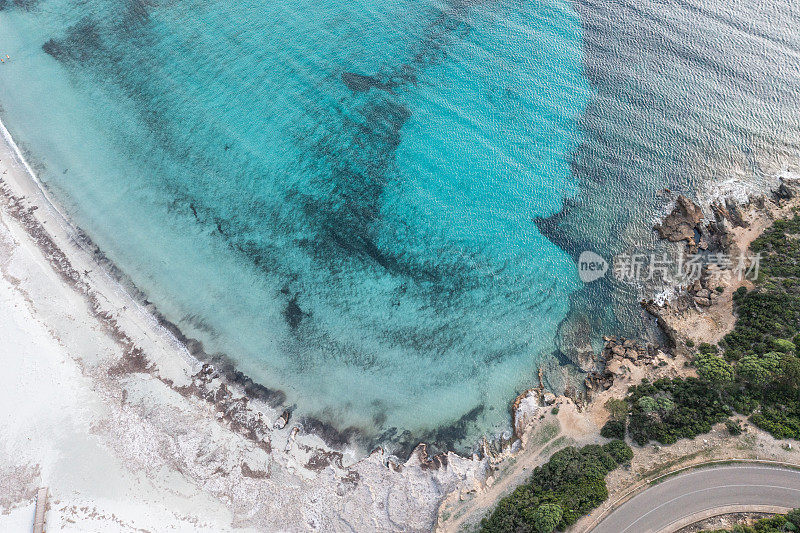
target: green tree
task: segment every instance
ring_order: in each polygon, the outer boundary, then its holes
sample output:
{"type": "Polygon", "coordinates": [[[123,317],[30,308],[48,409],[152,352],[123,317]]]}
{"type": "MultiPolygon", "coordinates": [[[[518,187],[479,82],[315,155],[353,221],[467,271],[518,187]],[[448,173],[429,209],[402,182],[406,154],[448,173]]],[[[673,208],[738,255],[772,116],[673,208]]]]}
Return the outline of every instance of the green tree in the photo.
{"type": "Polygon", "coordinates": [[[786,514],[786,519],[793,525],[800,530],[800,508],[796,508],[786,514]]]}
{"type": "Polygon", "coordinates": [[[792,341],[784,339],[774,339],[773,344],[775,351],[787,354],[794,354],[796,351],[796,345],[792,341]]]}
{"type": "Polygon", "coordinates": [[[538,533],[552,533],[556,528],[561,520],[563,513],[562,509],[558,504],[550,503],[545,503],[538,508],[535,513],[533,518],[534,526],[538,533]]]}
{"type": "Polygon", "coordinates": [[[660,412],[666,413],[672,411],[675,407],[674,401],[667,397],[661,397],[656,398],[656,404],[660,412]]]}
{"type": "Polygon", "coordinates": [[[762,355],[746,355],[741,358],[737,365],[737,372],[741,378],[751,384],[759,386],[764,385],[771,381],[781,368],[781,362],[783,358],[783,354],[776,352],[769,352],[762,355]]]}
{"type": "Polygon", "coordinates": [[[637,402],[638,407],[645,413],[653,413],[659,410],[658,402],[654,398],[650,396],[642,396],[637,402]]]}
{"type": "Polygon", "coordinates": [[[629,445],[620,440],[613,440],[603,445],[603,449],[610,455],[618,465],[624,464],[630,461],[633,457],[633,451],[629,445]]]}
{"type": "Polygon", "coordinates": [[[782,381],[789,386],[795,388],[800,387],[800,358],[793,355],[785,354],[784,355],[781,361],[781,373],[782,381]]]}
{"type": "Polygon", "coordinates": [[[733,381],[735,373],[732,366],[722,358],[716,355],[700,353],[696,357],[694,362],[700,377],[706,381],[716,385],[719,385],[733,381]]]}
{"type": "Polygon", "coordinates": [[[619,420],[609,419],[601,429],[601,436],[613,439],[624,439],[626,432],[626,420],[619,420]]]}
{"type": "Polygon", "coordinates": [[[702,342],[698,347],[699,353],[706,355],[712,355],[718,353],[718,348],[714,345],[712,345],[706,342],[702,342]]]}

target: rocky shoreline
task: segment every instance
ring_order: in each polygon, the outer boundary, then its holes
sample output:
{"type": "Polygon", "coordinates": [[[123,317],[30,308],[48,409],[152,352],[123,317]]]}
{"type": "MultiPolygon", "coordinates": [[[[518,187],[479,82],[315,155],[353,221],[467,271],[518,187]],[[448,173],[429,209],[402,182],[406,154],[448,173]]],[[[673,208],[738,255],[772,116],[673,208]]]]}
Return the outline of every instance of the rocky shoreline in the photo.
{"type": "MultiPolygon", "coordinates": [[[[627,387],[642,380],[693,375],[695,370],[687,364],[691,354],[685,341],[717,343],[733,326],[735,319],[732,304],[732,293],[741,286],[751,286],[747,279],[735,279],[716,265],[706,265],[697,279],[675,288],[673,297],[663,302],[643,300],[641,307],[654,318],[665,339],[664,346],[611,335],[603,337],[604,346],[600,353],[587,357],[596,366],[587,372],[583,381],[584,391],[566,390],[561,396],[546,391],[540,380],[540,386],[523,393],[511,403],[516,438],[491,455],[489,476],[484,484],[486,493],[497,493],[492,497],[475,498],[466,504],[447,499],[442,505],[437,531],[457,531],[468,516],[478,520],[504,492],[492,489],[492,485],[501,485],[506,493],[512,488],[514,476],[524,481],[526,471],[542,461],[553,451],[552,442],[583,444],[599,441],[599,428],[609,418],[603,402],[625,396],[627,387]],[[544,443],[531,435],[553,423],[562,435],[544,443]],[[509,467],[511,457],[518,461],[509,467]]],[[[741,254],[747,251],[749,245],[774,219],[790,215],[792,210],[800,205],[800,176],[781,177],[774,192],[766,196],[753,198],[746,204],[741,205],[729,200],[714,201],[707,207],[708,219],[698,204],[683,196],[678,196],[671,212],[653,228],[660,238],[683,247],[686,254],[708,253],[741,254]]]]}
{"type": "MultiPolygon", "coordinates": [[[[649,372],[679,371],[672,355],[681,334],[675,320],[676,303],[663,308],[652,302],[643,303],[674,344],[663,348],[609,335],[597,359],[597,367],[585,375],[583,391],[566,391],[562,396],[545,390],[540,372],[540,386],[524,392],[510,404],[513,435],[490,442],[484,439],[480,452],[469,458],[450,452],[431,455],[422,442],[403,461],[379,448],[361,459],[346,447],[354,433],[338,431],[314,420],[293,420],[280,392],[261,387],[220,357],[206,354],[199,343],[185,337],[143,298],[124,283],[124,278],[88,239],[69,224],[47,198],[13,144],[5,144],[0,158],[5,169],[2,191],[3,236],[11,244],[8,262],[20,262],[24,280],[10,266],[3,267],[3,277],[21,293],[36,314],[48,317],[52,335],[66,347],[107,413],[95,422],[95,438],[121,462],[139,469],[153,484],[166,469],[229,508],[235,527],[338,530],[342,525],[358,530],[426,531],[441,517],[442,501],[462,501],[484,493],[495,484],[495,472],[531,448],[530,437],[544,421],[555,419],[574,426],[573,438],[591,434],[599,401],[634,379],[649,372]],[[95,353],[75,331],[102,336],[103,351],[95,353]],[[227,451],[222,455],[213,451],[222,447],[227,451]],[[113,421],[126,420],[124,427],[113,421]]],[[[730,228],[754,231],[758,229],[736,205],[712,204],[713,220],[706,224],[695,203],[679,196],[675,209],[656,230],[671,242],[684,242],[688,250],[729,249],[739,241],[730,228]]],[[[710,309],[726,298],[701,278],[675,300],[683,306],[710,309]]],[[[796,199],[795,185],[783,182],[775,194],[776,203],[796,199]]],[[[30,472],[32,484],[42,473],[33,465],[16,465],[14,471],[30,472]]],[[[28,503],[26,497],[4,504],[7,511],[28,503]]]]}

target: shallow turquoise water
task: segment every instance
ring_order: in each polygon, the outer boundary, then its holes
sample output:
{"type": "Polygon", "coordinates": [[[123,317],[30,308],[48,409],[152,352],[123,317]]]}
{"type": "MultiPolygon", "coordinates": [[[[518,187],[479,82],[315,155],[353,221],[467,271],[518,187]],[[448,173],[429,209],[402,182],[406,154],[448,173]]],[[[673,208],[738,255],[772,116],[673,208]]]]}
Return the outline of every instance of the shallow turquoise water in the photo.
{"type": "MultiPolygon", "coordinates": [[[[0,70],[2,119],[29,156],[43,180],[82,228],[164,315],[210,354],[222,353],[256,381],[285,393],[284,405],[339,429],[354,428],[368,440],[409,445],[422,438],[443,446],[469,447],[480,433],[505,429],[509,400],[536,381],[536,369],[558,361],[556,340],[575,320],[588,322],[592,341],[610,330],[640,330],[635,296],[605,282],[583,287],[571,257],[586,248],[608,253],[650,237],[640,231],[665,201],[656,194],[664,186],[686,191],[704,177],[697,169],[697,154],[724,159],[780,145],[785,153],[794,150],[796,68],[782,68],[800,47],[791,32],[773,35],[766,14],[735,7],[724,15],[735,22],[746,15],[752,26],[726,41],[730,26],[714,6],[595,3],[558,0],[511,2],[275,2],[42,0],[28,3],[0,2],[0,53],[13,56],[0,70]],[[736,69],[751,39],[763,43],[751,63],[736,69]]],[[[796,21],[796,8],[780,3],[780,20],[796,21]]]]}

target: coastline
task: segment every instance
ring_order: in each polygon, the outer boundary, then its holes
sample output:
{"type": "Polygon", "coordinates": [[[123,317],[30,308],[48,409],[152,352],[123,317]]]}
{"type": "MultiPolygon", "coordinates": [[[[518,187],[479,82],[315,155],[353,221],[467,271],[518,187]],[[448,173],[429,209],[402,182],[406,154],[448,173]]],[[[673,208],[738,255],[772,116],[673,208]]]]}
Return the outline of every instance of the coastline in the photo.
{"type": "MultiPolygon", "coordinates": [[[[344,522],[357,529],[426,531],[435,520],[439,500],[452,491],[475,490],[482,482],[486,461],[447,453],[429,459],[424,445],[420,445],[403,464],[379,448],[365,457],[331,448],[317,435],[304,431],[270,406],[271,395],[239,374],[197,358],[199,347],[180,337],[122,286],[91,244],[69,222],[48,197],[3,126],[4,141],[0,147],[0,165],[3,171],[0,233],[6,246],[2,281],[25,302],[23,323],[40,316],[49,338],[19,339],[35,346],[55,341],[74,370],[90,381],[84,392],[102,407],[91,419],[92,437],[117,461],[156,485],[166,472],[182,479],[202,495],[217,502],[230,513],[230,523],[216,523],[211,530],[245,527],[287,530],[337,530],[344,522]]],[[[28,457],[28,463],[5,465],[29,476],[23,485],[49,484],[56,502],[68,494],[79,502],[80,489],[47,481],[35,457],[28,457]]],[[[31,494],[25,493],[12,501],[0,501],[3,514],[32,505],[31,494]]],[[[56,513],[63,522],[75,519],[74,504],[56,513]]],[[[24,442],[6,442],[6,449],[24,448],[24,442]]],[[[69,457],[59,457],[59,469],[68,469],[69,457]]],[[[176,527],[187,528],[185,519],[176,517],[176,527]]],[[[21,392],[13,388],[6,393],[12,396],[21,392]]],[[[104,525],[110,528],[118,526],[113,520],[104,525]]],[[[136,523],[137,514],[130,515],[130,523],[136,523]]]]}
{"type": "MultiPolygon", "coordinates": [[[[425,444],[419,444],[404,462],[378,448],[364,458],[345,448],[348,437],[321,425],[308,432],[278,408],[282,394],[254,383],[225,360],[208,356],[198,342],[185,337],[146,301],[92,242],[68,221],[49,196],[0,122],[4,140],[0,147],[2,207],[0,211],[0,242],[4,251],[0,297],[13,303],[19,324],[38,319],[46,327],[30,340],[36,346],[56,343],[61,351],[59,364],[68,366],[77,386],[100,407],[88,416],[91,437],[128,476],[135,472],[152,488],[147,498],[168,490],[177,475],[188,491],[208,499],[210,514],[196,513],[185,498],[169,502],[187,513],[169,518],[177,529],[229,530],[243,528],[291,530],[337,530],[341,529],[427,531],[438,522],[440,530],[453,530],[461,520],[445,523],[465,501],[483,510],[559,446],[596,442],[606,414],[601,402],[643,376],[684,372],[685,353],[668,358],[662,350],[647,363],[628,365],[625,359],[611,361],[603,371],[615,375],[614,385],[583,400],[544,394],[544,387],[524,392],[513,402],[512,417],[516,438],[483,444],[482,456],[464,457],[450,451],[429,458],[425,444]],[[559,407],[558,415],[546,406],[559,407]]],[[[65,524],[104,520],[103,527],[124,529],[114,513],[123,503],[113,499],[91,516],[76,511],[86,504],[85,487],[50,485],[59,507],[55,518],[65,524]]],[[[23,452],[28,462],[8,459],[0,471],[27,488],[48,483],[48,468],[23,452]]],[[[31,509],[34,490],[17,492],[11,500],[0,498],[0,524],[6,515],[18,518],[31,509]]],[[[124,527],[163,523],[166,510],[158,507],[151,512],[130,511],[124,527]]],[[[763,229],[766,218],[733,236],[738,245],[745,247],[763,229]]],[[[698,326],[684,313],[663,316],[673,328],[698,326]]],[[[25,376],[6,393],[13,397],[25,383],[25,376]]],[[[719,305],[713,308],[726,318],[733,310],[719,305]]],[[[20,447],[20,442],[10,442],[6,449],[20,447]]],[[[8,352],[6,365],[14,364],[8,352]]]]}
{"type": "MultiPolygon", "coordinates": [[[[226,384],[240,389],[247,398],[258,401],[265,416],[276,421],[283,420],[299,427],[301,433],[311,434],[322,439],[324,447],[343,452],[352,461],[365,457],[373,449],[384,446],[357,426],[338,427],[323,419],[303,415],[293,418],[293,408],[282,388],[271,388],[263,385],[238,369],[234,361],[224,352],[208,353],[199,339],[185,335],[178,325],[168,319],[148,297],[104,252],[81,228],[75,225],[55,200],[51,198],[47,186],[40,181],[3,123],[0,120],[0,134],[17,162],[20,172],[4,176],[2,182],[11,187],[2,193],[10,196],[11,204],[22,198],[36,211],[32,219],[24,209],[17,210],[17,214],[26,218],[20,223],[38,233],[40,239],[54,226],[50,225],[45,233],[36,228],[36,221],[55,221],[59,229],[49,247],[65,251],[65,261],[83,265],[75,270],[84,272],[84,276],[68,273],[65,279],[67,283],[85,282],[87,287],[75,287],[80,292],[94,291],[101,295],[114,294],[112,305],[132,323],[134,330],[148,331],[152,329],[169,344],[192,369],[191,375],[197,377],[205,365],[211,365],[216,373],[222,375],[226,384]]],[[[437,435],[460,427],[471,413],[466,413],[460,418],[450,423],[397,441],[386,455],[396,462],[407,461],[423,444],[445,455],[453,449],[435,440],[437,435]]],[[[161,352],[144,350],[146,358],[151,358],[155,368],[160,368],[161,352]]],[[[470,451],[461,451],[455,453],[469,457],[470,451]]],[[[174,381],[174,376],[164,375],[166,381],[174,381]]],[[[125,331],[128,326],[120,325],[120,331],[125,331]]],[[[134,345],[138,337],[130,340],[134,345]]],[[[476,440],[473,449],[480,444],[476,440]]]]}
{"type": "MultiPolygon", "coordinates": [[[[551,454],[562,447],[604,443],[608,440],[600,436],[600,429],[610,417],[604,403],[610,399],[625,397],[629,386],[640,383],[645,378],[651,381],[662,378],[697,376],[690,363],[694,353],[685,341],[716,343],[735,326],[732,292],[742,286],[752,288],[752,282],[728,277],[721,283],[723,290],[708,306],[697,303],[693,287],[674,287],[674,297],[657,304],[652,301],[642,303],[643,308],[657,320],[659,328],[674,341],[674,346],[646,346],[614,336],[606,337],[606,346],[601,355],[604,362],[599,372],[589,372],[588,397],[552,396],[544,402],[547,408],[535,412],[521,435],[522,448],[492,458],[490,471],[484,492],[464,498],[450,497],[442,503],[436,532],[456,532],[475,526],[498,501],[526,481],[533,469],[547,461],[551,454]]],[[[609,510],[620,497],[653,476],[676,469],[715,460],[768,460],[796,462],[791,448],[738,415],[737,420],[748,429],[738,437],[731,437],[723,423],[717,424],[711,432],[692,439],[683,439],[670,446],[650,445],[637,448],[630,468],[614,471],[607,479],[610,497],[604,504],[568,529],[575,532],[589,531],[599,515],[609,510]]],[[[706,231],[722,218],[728,219],[721,236],[725,239],[730,253],[746,252],[753,240],[776,220],[791,216],[793,210],[800,208],[800,172],[785,170],[775,175],[775,185],[791,193],[791,198],[780,198],[774,191],[761,195],[748,195],[746,203],[722,209],[730,196],[713,197],[702,204],[707,217],[701,223],[706,231]],[[727,209],[741,210],[742,225],[731,223],[727,209]]],[[[543,396],[539,390],[528,391],[543,396]]]]}

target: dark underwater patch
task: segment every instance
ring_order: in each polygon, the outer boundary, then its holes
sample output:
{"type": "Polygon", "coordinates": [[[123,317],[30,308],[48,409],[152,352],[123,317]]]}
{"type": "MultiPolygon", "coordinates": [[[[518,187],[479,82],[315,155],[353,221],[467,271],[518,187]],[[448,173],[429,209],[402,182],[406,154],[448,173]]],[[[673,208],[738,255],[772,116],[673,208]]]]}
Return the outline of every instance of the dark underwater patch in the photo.
{"type": "Polygon", "coordinates": [[[150,18],[150,8],[156,6],[157,2],[146,0],[126,0],[125,5],[124,18],[126,25],[141,25],[147,23],[150,18]]]}
{"type": "Polygon", "coordinates": [[[34,9],[39,4],[39,0],[0,0],[0,12],[11,7],[15,7],[26,11],[30,11],[34,9]]]}
{"type": "Polygon", "coordinates": [[[381,436],[393,444],[392,452],[400,457],[408,457],[421,441],[426,444],[432,455],[458,449],[464,445],[468,436],[476,429],[477,419],[486,409],[485,404],[479,404],[471,409],[459,418],[450,424],[444,425],[432,430],[426,431],[421,434],[413,434],[407,431],[397,436],[397,428],[390,428],[381,436]]]}
{"type": "Polygon", "coordinates": [[[42,45],[43,51],[58,61],[63,63],[88,61],[94,58],[103,47],[101,36],[97,25],[91,20],[86,18],[68,30],[66,36],[60,39],[50,39],[42,45]]]}
{"type": "Polygon", "coordinates": [[[365,92],[373,88],[385,90],[387,87],[385,83],[373,76],[364,75],[350,72],[344,72],[340,77],[349,90],[356,92],[365,92]]]}
{"type": "Polygon", "coordinates": [[[291,330],[296,330],[303,319],[311,315],[308,313],[303,311],[298,303],[299,293],[293,296],[287,303],[284,309],[283,314],[284,318],[289,326],[291,330]]]}

